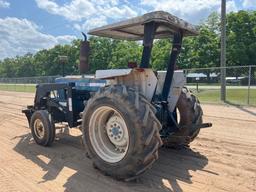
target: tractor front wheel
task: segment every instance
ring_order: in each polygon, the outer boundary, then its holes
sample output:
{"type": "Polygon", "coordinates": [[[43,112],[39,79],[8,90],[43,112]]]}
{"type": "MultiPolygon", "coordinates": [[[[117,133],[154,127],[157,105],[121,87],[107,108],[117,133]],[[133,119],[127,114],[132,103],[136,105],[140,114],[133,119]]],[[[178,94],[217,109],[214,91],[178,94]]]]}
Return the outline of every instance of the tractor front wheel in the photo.
{"type": "Polygon", "coordinates": [[[30,122],[30,126],[32,135],[36,143],[43,146],[48,146],[52,144],[55,138],[55,127],[51,116],[49,112],[45,110],[37,110],[39,111],[35,111],[32,116],[30,122]]]}

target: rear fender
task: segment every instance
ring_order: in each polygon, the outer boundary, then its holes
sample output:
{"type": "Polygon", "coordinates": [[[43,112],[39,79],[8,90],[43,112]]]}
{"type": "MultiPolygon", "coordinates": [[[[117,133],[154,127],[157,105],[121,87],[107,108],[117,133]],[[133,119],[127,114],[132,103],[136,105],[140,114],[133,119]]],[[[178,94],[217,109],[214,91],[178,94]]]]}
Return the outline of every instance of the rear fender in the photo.
{"type": "Polygon", "coordinates": [[[148,69],[139,68],[136,68],[132,69],[123,69],[103,70],[97,70],[96,73],[96,79],[109,79],[109,84],[116,84],[128,86],[133,88],[137,90],[141,93],[150,101],[151,101],[155,92],[156,87],[157,83],[157,78],[155,74],[152,69],[146,68],[148,69]]]}
{"type": "MultiPolygon", "coordinates": [[[[173,112],[176,106],[178,100],[180,96],[182,89],[184,86],[186,82],[186,79],[184,74],[182,70],[175,70],[174,73],[172,82],[167,100],[168,102],[168,110],[171,112],[173,112]]],[[[165,78],[166,74],[166,71],[158,71],[158,81],[156,93],[157,95],[161,95],[165,78]]]]}

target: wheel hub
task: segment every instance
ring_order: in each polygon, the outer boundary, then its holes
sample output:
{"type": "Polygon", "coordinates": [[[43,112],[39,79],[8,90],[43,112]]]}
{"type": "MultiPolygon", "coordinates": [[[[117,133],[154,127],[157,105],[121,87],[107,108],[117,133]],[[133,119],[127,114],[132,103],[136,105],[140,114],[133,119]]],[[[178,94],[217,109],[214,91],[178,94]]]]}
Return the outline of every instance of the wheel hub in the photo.
{"type": "Polygon", "coordinates": [[[123,120],[118,116],[117,115],[113,115],[109,120],[106,125],[107,133],[108,137],[113,144],[119,149],[120,149],[120,147],[127,145],[127,137],[125,137],[126,131],[123,124],[123,120]]]}
{"type": "Polygon", "coordinates": [[[34,131],[36,136],[41,139],[44,137],[45,131],[42,121],[40,119],[36,119],[34,123],[34,131]]]}

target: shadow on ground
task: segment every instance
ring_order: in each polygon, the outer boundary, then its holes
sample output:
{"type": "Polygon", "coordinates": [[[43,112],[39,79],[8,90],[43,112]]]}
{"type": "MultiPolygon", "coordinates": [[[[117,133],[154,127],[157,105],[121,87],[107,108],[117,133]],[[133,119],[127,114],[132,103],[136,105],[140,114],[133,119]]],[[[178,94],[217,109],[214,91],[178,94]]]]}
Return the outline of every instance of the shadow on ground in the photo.
{"type": "Polygon", "coordinates": [[[208,163],[208,159],[200,153],[187,148],[185,148],[178,150],[164,148],[160,149],[159,160],[154,164],[152,168],[145,173],[137,180],[130,182],[125,182],[117,181],[109,177],[102,174],[97,170],[93,168],[91,160],[85,157],[83,146],[80,142],[81,138],[62,134],[57,136],[59,139],[54,143],[52,147],[43,147],[35,144],[30,134],[26,134],[13,139],[18,139],[18,142],[14,149],[17,152],[41,167],[46,173],[38,183],[43,183],[51,180],[55,180],[61,172],[69,170],[69,175],[72,175],[65,181],[64,179],[64,185],[65,191],[70,191],[74,192],[79,191],[102,191],[106,192],[109,191],[113,192],[118,191],[173,191],[178,192],[183,191],[181,186],[179,184],[179,180],[188,184],[192,184],[191,176],[189,171],[193,171],[202,170],[208,163]]]}
{"type": "Polygon", "coordinates": [[[247,108],[249,107],[245,108],[244,106],[228,101],[224,102],[235,107],[242,111],[252,115],[256,116],[256,113],[255,112],[250,110],[250,109],[247,108]]]}

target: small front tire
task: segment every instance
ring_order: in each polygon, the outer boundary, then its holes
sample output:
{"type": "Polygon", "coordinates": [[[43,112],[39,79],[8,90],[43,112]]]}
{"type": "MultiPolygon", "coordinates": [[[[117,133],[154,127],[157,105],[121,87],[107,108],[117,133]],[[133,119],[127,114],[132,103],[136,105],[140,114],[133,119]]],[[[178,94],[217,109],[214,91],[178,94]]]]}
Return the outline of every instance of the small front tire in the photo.
{"type": "Polygon", "coordinates": [[[53,142],[55,137],[55,128],[53,120],[50,113],[48,111],[44,110],[39,110],[34,112],[31,118],[30,125],[32,135],[35,141],[38,145],[46,146],[50,146],[53,142]]]}

